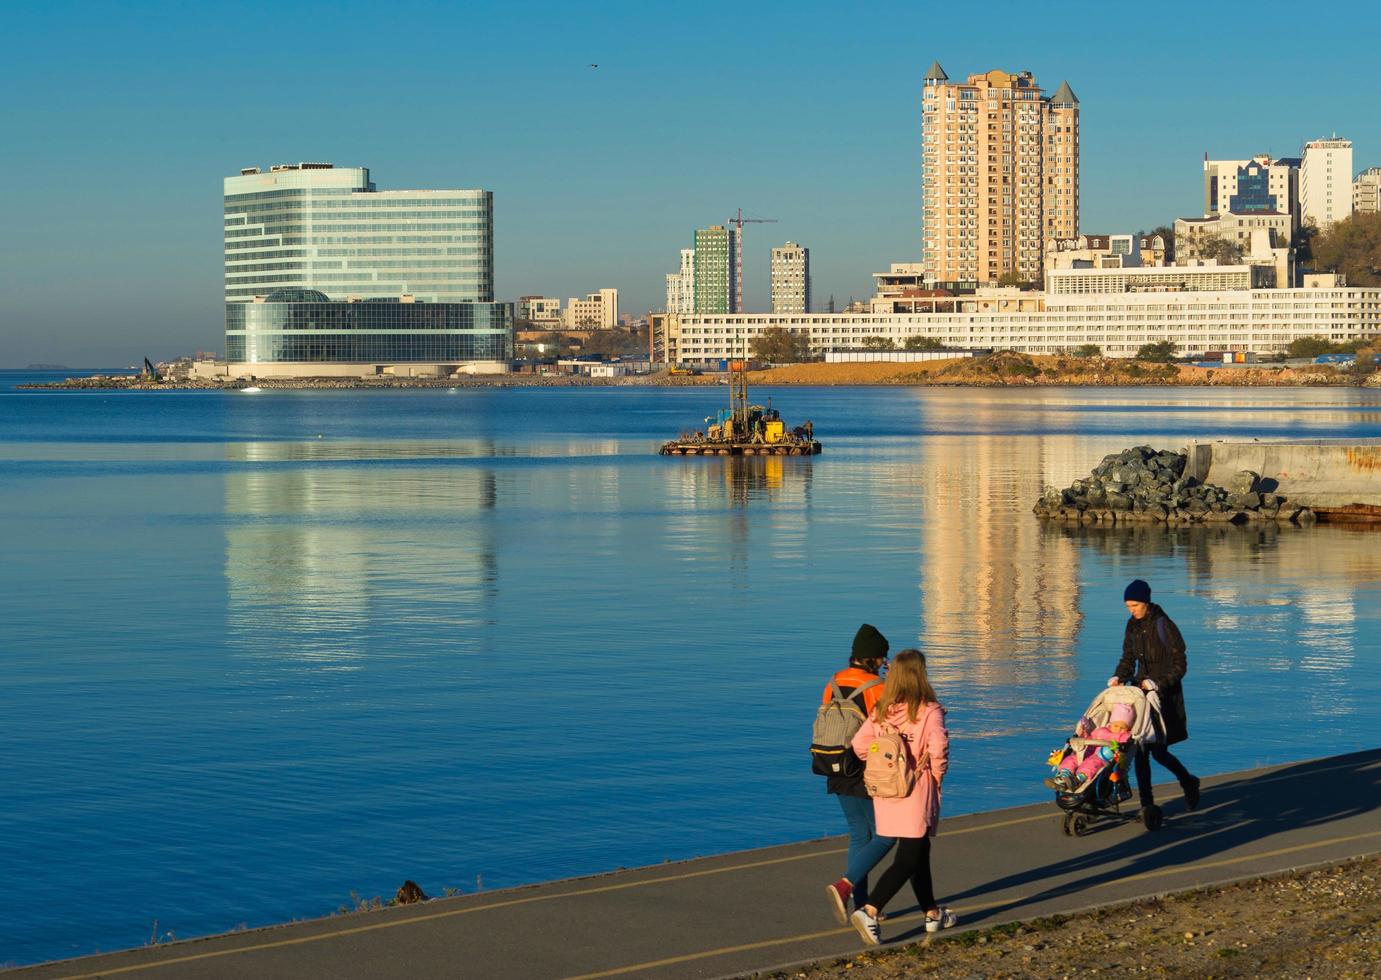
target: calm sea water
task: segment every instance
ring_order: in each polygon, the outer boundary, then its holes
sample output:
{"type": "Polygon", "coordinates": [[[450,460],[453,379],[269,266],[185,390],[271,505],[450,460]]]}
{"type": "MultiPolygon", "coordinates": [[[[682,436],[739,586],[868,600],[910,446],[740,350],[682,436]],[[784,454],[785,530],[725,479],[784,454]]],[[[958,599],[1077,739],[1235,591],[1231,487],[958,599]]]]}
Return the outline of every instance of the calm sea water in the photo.
{"type": "Polygon", "coordinates": [[[1381,392],[1353,390],[761,390],[794,422],[810,416],[827,449],[818,459],[660,459],[655,445],[721,406],[723,388],[212,393],[23,393],[0,374],[0,700],[0,963],[22,963],[205,933],[321,914],[416,878],[427,891],[487,889],[842,832],[839,809],[807,767],[813,704],[861,621],[926,652],[955,737],[946,811],[974,811],[1045,799],[1043,758],[1107,678],[1120,653],[1123,583],[1144,576],[1188,637],[1190,739],[1181,754],[1196,772],[1211,773],[1374,746],[1381,721],[1381,536],[1342,529],[1044,529],[1028,511],[1041,487],[1086,473],[1105,453],[1140,443],[1176,448],[1191,438],[1381,437],[1381,392]]]}

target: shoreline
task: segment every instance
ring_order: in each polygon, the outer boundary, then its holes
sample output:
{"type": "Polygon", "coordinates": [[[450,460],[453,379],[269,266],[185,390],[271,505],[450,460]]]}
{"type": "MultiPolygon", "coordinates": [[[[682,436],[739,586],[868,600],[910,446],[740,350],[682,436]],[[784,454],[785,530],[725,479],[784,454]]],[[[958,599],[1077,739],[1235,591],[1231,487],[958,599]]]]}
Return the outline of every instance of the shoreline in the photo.
{"type": "MultiPolygon", "coordinates": [[[[1293,387],[1381,387],[1381,373],[1363,375],[1326,365],[1266,365],[1213,367],[1112,358],[1081,358],[1059,355],[1029,355],[1005,351],[987,355],[912,363],[898,362],[836,363],[812,362],[748,371],[749,386],[896,387],[1293,387]]],[[[154,391],[237,391],[252,387],[262,390],[369,390],[549,387],[553,388],[684,387],[716,386],[727,383],[725,374],[673,375],[664,370],[645,375],[599,378],[577,375],[504,374],[437,377],[240,378],[232,379],[150,379],[137,375],[97,375],[15,386],[17,390],[66,391],[115,390],[154,391]]]]}

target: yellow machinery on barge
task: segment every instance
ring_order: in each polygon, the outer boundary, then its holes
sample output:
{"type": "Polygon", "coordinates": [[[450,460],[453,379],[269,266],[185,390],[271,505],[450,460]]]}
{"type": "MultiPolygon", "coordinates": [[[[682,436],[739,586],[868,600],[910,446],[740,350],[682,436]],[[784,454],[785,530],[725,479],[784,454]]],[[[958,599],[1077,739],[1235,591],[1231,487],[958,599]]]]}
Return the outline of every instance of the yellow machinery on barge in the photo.
{"type": "Polygon", "coordinates": [[[787,456],[818,455],[822,450],[821,444],[814,439],[812,423],[808,420],[801,426],[788,430],[778,411],[769,406],[751,405],[747,401],[746,366],[743,361],[730,361],[729,368],[730,407],[705,420],[706,428],[702,431],[682,433],[680,438],[665,443],[660,450],[661,455],[688,456],[716,455],[721,456],[787,456]]]}

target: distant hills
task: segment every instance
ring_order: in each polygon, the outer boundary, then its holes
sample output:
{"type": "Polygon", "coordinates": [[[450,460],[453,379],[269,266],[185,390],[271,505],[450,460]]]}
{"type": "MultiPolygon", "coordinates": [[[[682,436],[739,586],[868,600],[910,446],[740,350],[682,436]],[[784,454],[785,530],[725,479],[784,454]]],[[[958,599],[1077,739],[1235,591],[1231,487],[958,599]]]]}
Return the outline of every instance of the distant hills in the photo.
{"type": "Polygon", "coordinates": [[[72,370],[68,365],[52,363],[31,363],[26,366],[25,370],[72,370]]]}

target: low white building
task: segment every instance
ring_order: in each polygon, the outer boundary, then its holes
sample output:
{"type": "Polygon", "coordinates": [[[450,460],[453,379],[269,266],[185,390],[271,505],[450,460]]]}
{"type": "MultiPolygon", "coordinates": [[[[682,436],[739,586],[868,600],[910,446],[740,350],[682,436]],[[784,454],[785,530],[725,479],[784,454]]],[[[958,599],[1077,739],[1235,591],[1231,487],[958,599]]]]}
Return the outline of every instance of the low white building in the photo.
{"type": "MultiPolygon", "coordinates": [[[[728,358],[771,326],[805,337],[812,353],[858,350],[866,337],[884,337],[903,347],[908,338],[922,337],[956,349],[1002,349],[1037,354],[1059,353],[1092,343],[1112,357],[1131,357],[1145,344],[1169,340],[1182,354],[1215,350],[1279,352],[1295,339],[1318,336],[1338,343],[1381,334],[1381,288],[1347,287],[1335,276],[1308,276],[1305,288],[1263,289],[1247,287],[1176,291],[1064,293],[993,290],[938,301],[938,311],[847,314],[673,314],[655,321],[651,348],[668,363],[715,361],[728,358]]],[[[1205,266],[1205,275],[1251,279],[1250,269],[1205,266]]],[[[1169,270],[1107,270],[1109,272],[1161,273],[1169,270]]],[[[1104,270],[1063,270],[1070,275],[1104,270]]]]}
{"type": "Polygon", "coordinates": [[[564,319],[564,326],[568,328],[585,328],[608,329],[616,327],[619,321],[618,290],[613,288],[606,288],[587,295],[583,300],[575,297],[570,298],[567,304],[564,319]]]}
{"type": "Polygon", "coordinates": [[[518,298],[515,318],[520,322],[530,323],[534,327],[555,329],[562,324],[562,308],[560,299],[556,298],[529,295],[518,298]]]}
{"type": "Polygon", "coordinates": [[[1353,213],[1381,213],[1381,167],[1372,167],[1358,174],[1353,183],[1353,213]]]}

